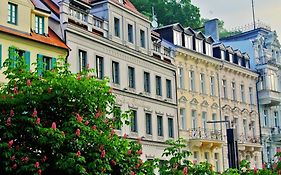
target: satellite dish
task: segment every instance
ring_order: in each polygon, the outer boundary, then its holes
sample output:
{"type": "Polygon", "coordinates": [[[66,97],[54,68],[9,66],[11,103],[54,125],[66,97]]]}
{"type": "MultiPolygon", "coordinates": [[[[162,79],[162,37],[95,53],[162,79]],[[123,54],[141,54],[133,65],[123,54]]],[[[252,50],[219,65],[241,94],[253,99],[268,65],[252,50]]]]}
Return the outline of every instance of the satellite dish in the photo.
{"type": "Polygon", "coordinates": [[[155,20],[152,21],[152,26],[153,28],[157,28],[158,26],[158,22],[155,20]]]}

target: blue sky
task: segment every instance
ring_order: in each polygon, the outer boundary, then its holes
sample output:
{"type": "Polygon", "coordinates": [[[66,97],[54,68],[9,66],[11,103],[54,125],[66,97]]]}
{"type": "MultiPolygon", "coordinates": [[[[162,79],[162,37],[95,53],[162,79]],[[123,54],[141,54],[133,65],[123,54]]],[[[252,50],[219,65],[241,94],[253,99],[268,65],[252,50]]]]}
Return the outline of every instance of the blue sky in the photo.
{"type": "MultiPolygon", "coordinates": [[[[236,27],[243,26],[252,23],[251,0],[192,0],[193,4],[200,8],[201,16],[204,18],[217,18],[222,19],[225,23],[225,27],[228,29],[232,29],[236,27]]],[[[281,0],[255,0],[255,5],[256,19],[261,21],[266,24],[270,26],[272,30],[276,30],[278,35],[281,39],[281,0]]]]}

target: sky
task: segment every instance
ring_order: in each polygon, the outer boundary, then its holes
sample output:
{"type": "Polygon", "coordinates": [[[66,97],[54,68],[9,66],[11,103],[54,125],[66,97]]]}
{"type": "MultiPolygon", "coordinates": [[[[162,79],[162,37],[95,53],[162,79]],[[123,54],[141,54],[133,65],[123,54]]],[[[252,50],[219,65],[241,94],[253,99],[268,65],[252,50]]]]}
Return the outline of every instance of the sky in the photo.
{"type": "MultiPolygon", "coordinates": [[[[225,29],[231,30],[235,28],[235,27],[239,27],[247,25],[253,23],[252,10],[252,3],[251,5],[252,0],[192,0],[193,4],[200,8],[201,17],[210,19],[217,18],[223,20],[225,25],[225,29]]],[[[254,0],[255,4],[255,8],[256,20],[260,20],[263,23],[270,26],[272,30],[276,30],[278,37],[281,38],[281,0],[254,0]]]]}

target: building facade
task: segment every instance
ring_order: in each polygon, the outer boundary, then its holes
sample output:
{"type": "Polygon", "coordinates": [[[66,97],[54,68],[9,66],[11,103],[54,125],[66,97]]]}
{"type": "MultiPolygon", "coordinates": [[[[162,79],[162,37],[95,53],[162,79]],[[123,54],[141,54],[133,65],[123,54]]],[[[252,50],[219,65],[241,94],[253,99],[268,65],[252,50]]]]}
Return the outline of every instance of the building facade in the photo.
{"type": "Polygon", "coordinates": [[[95,76],[100,79],[109,78],[110,84],[113,88],[113,92],[116,96],[116,104],[124,111],[131,110],[133,115],[131,119],[131,125],[126,125],[116,132],[121,135],[127,134],[131,139],[142,138],[143,150],[142,158],[145,160],[155,158],[161,158],[163,151],[167,146],[164,142],[169,139],[178,139],[176,88],[175,68],[173,56],[172,45],[162,40],[157,33],[151,31],[151,25],[149,20],[138,12],[132,4],[128,1],[107,0],[103,1],[93,1],[90,3],[78,0],[74,1],[63,0],[59,1],[47,1],[42,0],[42,2],[53,11],[54,17],[51,22],[54,29],[61,29],[56,31],[71,49],[69,54],[68,61],[71,64],[70,69],[73,73],[78,73],[84,68],[88,67],[96,69],[95,76]]]}
{"type": "Polygon", "coordinates": [[[56,59],[60,57],[65,58],[68,53],[68,48],[60,38],[49,28],[48,23],[48,19],[50,15],[50,10],[38,7],[36,7],[33,1],[29,0],[1,0],[0,4],[3,8],[0,12],[0,75],[0,82],[6,82],[5,77],[3,74],[4,69],[3,66],[3,62],[12,55],[11,52],[16,51],[20,57],[24,57],[27,65],[27,70],[32,69],[34,72],[35,68],[31,63],[42,62],[46,63],[43,69],[51,69],[56,61],[56,59]]]}
{"type": "Polygon", "coordinates": [[[281,76],[280,67],[281,63],[280,58],[280,44],[276,32],[272,31],[268,28],[264,26],[258,26],[258,28],[253,30],[246,31],[240,34],[221,39],[228,44],[236,47],[240,49],[249,53],[251,64],[251,69],[257,71],[259,74],[259,79],[257,84],[257,88],[259,100],[259,106],[261,125],[262,140],[263,150],[263,161],[270,165],[275,160],[274,156],[279,148],[281,147],[280,136],[281,131],[280,127],[281,123],[280,118],[280,103],[281,99],[280,94],[281,90],[280,87],[280,74],[281,76]]]}
{"type": "Polygon", "coordinates": [[[179,122],[180,136],[188,140],[188,149],[193,153],[191,160],[198,162],[207,161],[213,164],[217,171],[222,171],[228,168],[228,154],[226,138],[226,127],[235,128],[238,144],[238,154],[239,160],[246,159],[251,162],[251,167],[261,168],[261,149],[259,129],[259,122],[256,94],[256,83],[258,74],[250,70],[249,58],[247,54],[242,53],[238,50],[234,50],[230,47],[226,47],[221,43],[214,44],[214,40],[200,32],[195,31],[190,28],[184,28],[179,24],[173,24],[155,30],[164,38],[177,46],[176,51],[175,63],[178,69],[177,74],[178,102],[179,122]],[[210,123],[207,121],[229,121],[230,125],[210,123]]]}

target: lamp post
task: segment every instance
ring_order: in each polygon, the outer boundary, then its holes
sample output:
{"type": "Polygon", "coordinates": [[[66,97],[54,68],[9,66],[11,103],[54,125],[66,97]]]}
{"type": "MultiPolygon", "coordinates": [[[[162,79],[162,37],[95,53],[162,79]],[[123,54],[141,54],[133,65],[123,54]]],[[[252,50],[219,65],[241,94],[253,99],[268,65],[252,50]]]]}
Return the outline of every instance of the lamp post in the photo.
{"type": "Polygon", "coordinates": [[[229,168],[234,168],[238,169],[239,168],[238,155],[238,149],[237,138],[233,128],[230,127],[230,121],[226,120],[222,120],[220,121],[207,121],[207,123],[227,123],[226,131],[227,137],[228,156],[229,164],[229,168]]]}

